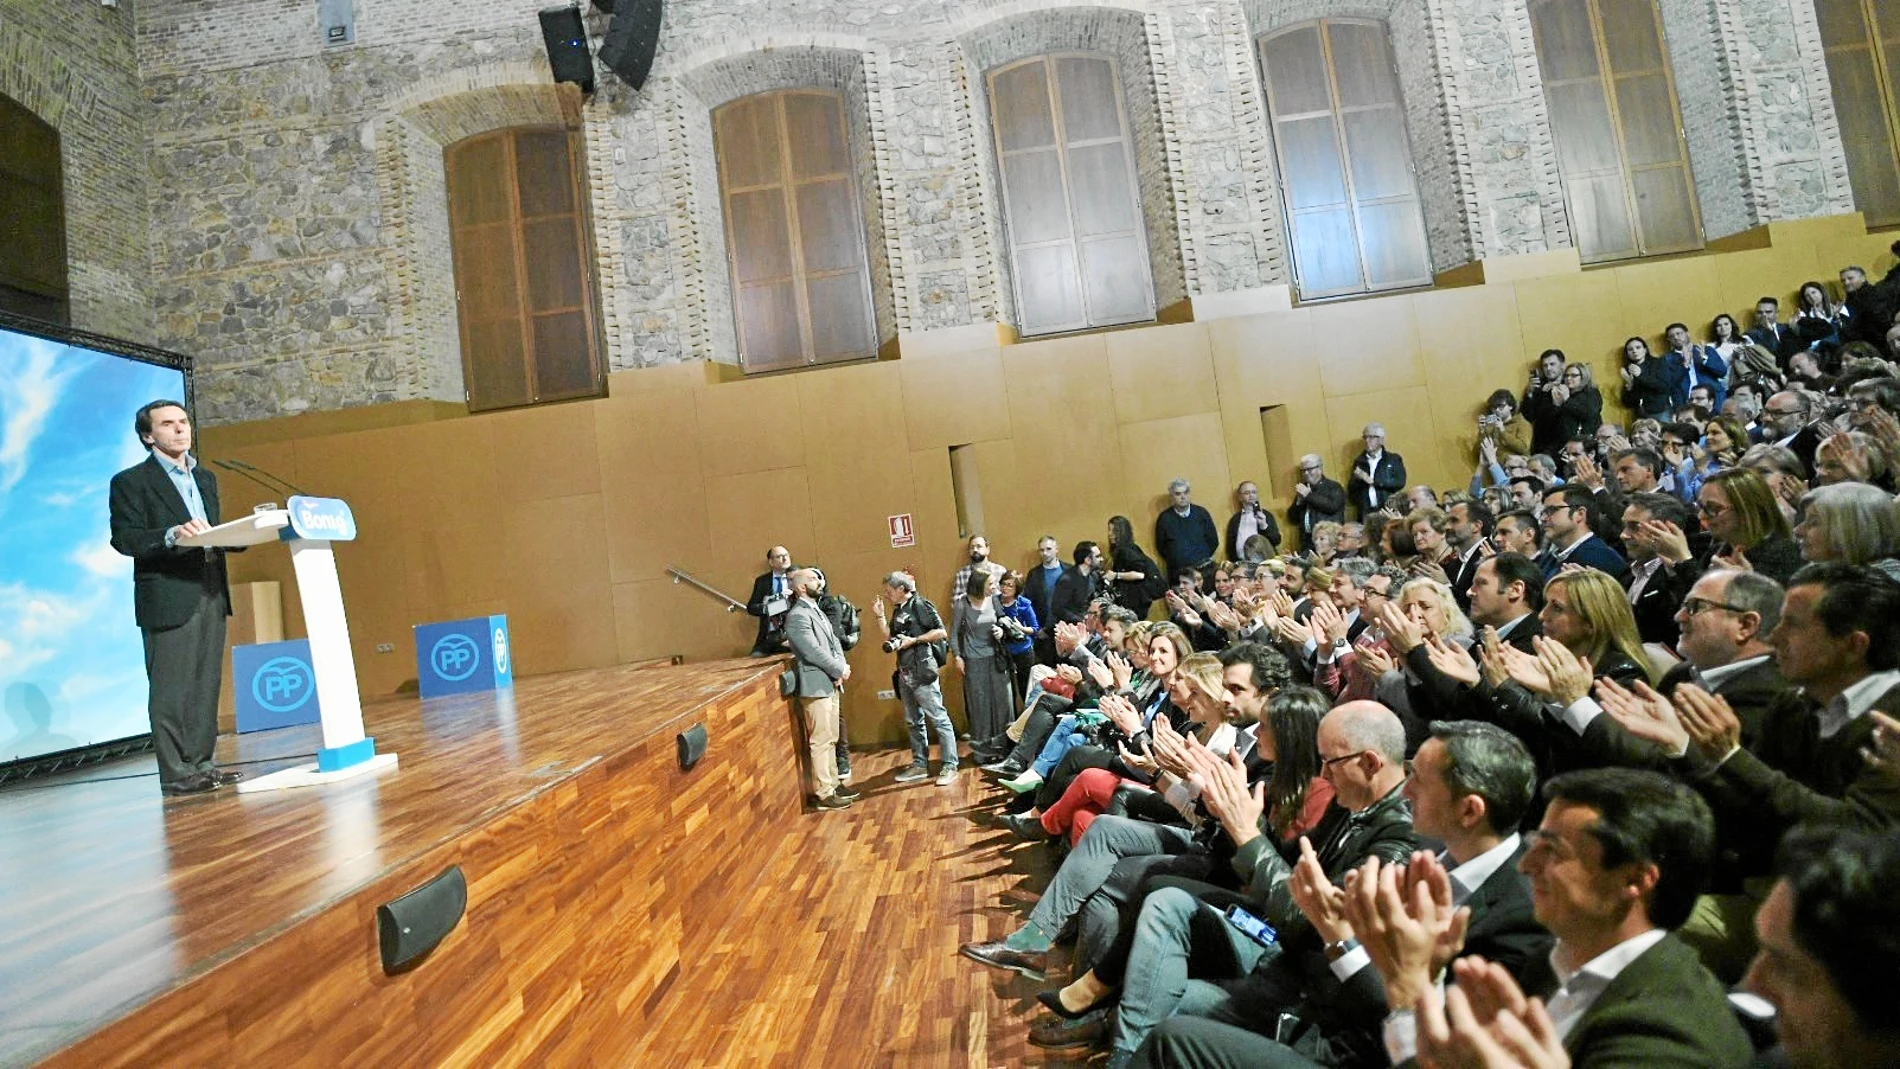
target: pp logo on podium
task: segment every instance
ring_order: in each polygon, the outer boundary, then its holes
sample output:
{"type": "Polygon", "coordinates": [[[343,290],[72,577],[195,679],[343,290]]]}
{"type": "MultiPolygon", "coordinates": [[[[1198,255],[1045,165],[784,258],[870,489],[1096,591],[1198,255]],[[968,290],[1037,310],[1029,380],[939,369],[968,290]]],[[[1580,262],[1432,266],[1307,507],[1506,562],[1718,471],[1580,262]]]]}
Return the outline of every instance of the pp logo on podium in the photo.
{"type": "Polygon", "coordinates": [[[237,730],[241,733],[319,722],[320,705],[308,640],[282,642],[234,646],[232,650],[234,707],[237,730]]]}
{"type": "Polygon", "coordinates": [[[271,659],[260,666],[252,677],[251,690],[252,696],[261,707],[275,713],[287,713],[299,708],[315,694],[313,673],[309,664],[295,657],[283,656],[271,659]]]}
{"type": "Polygon", "coordinates": [[[429,652],[429,662],[434,672],[446,682],[457,682],[467,679],[481,666],[480,646],[465,634],[451,632],[437,640],[429,652]]]}
{"type": "Polygon", "coordinates": [[[448,622],[416,625],[415,636],[419,691],[423,698],[494,690],[512,685],[512,661],[506,616],[497,615],[448,622]]]}

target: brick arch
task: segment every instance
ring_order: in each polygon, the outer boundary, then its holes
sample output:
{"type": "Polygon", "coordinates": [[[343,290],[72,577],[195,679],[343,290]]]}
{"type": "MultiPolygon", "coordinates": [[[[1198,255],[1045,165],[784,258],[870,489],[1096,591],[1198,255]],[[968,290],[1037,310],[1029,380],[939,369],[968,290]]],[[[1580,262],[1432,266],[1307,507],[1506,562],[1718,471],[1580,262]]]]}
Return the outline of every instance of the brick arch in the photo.
{"type": "Polygon", "coordinates": [[[70,68],[61,56],[43,46],[38,38],[26,34],[8,22],[0,20],[0,55],[8,56],[11,61],[0,65],[0,91],[57,131],[63,130],[68,122],[90,123],[99,104],[99,96],[84,76],[70,68]]]}
{"type": "MultiPolygon", "coordinates": [[[[1479,213],[1469,154],[1460,152],[1458,128],[1447,107],[1440,49],[1432,46],[1433,36],[1425,4],[1403,0],[1241,0],[1248,24],[1250,42],[1291,27],[1324,19],[1359,19],[1383,23],[1393,49],[1434,270],[1442,271],[1471,261],[1482,241],[1473,224],[1479,213]]],[[[1265,84],[1256,46],[1253,54],[1257,85],[1265,84]]],[[[1277,157],[1268,152],[1268,165],[1277,169],[1277,157]]]]}
{"type": "Polygon", "coordinates": [[[868,42],[848,35],[769,33],[708,47],[692,54],[667,81],[673,120],[668,129],[670,172],[691,177],[680,188],[673,222],[693,250],[682,262],[682,290],[699,325],[691,343],[693,356],[729,362],[737,359],[738,345],[712,121],[713,111],[729,102],[760,93],[804,87],[834,90],[842,95],[863,217],[879,341],[888,342],[912,323],[905,300],[903,254],[896,241],[898,208],[895,193],[879,176],[889,170],[884,148],[890,138],[880,65],[868,42]]]}
{"type": "MultiPolygon", "coordinates": [[[[460,402],[465,394],[443,151],[448,145],[485,131],[523,125],[557,125],[583,129],[585,115],[577,86],[552,82],[545,61],[487,63],[427,78],[391,102],[375,132],[376,173],[383,201],[393,284],[390,304],[392,345],[421,397],[460,402]]],[[[590,164],[587,169],[596,231],[601,225],[606,185],[599,165],[590,164]]],[[[602,278],[611,278],[612,245],[598,231],[593,238],[602,278]]],[[[610,328],[603,360],[610,368],[618,339],[610,328]]],[[[614,303],[607,292],[597,300],[603,317],[614,303]]]]}
{"type": "Polygon", "coordinates": [[[989,250],[973,303],[994,309],[1001,322],[1016,323],[1009,271],[998,164],[995,158],[985,72],[1001,65],[1050,52],[1092,51],[1116,58],[1133,141],[1157,310],[1167,309],[1198,291],[1197,258],[1182,192],[1183,168],[1176,132],[1180,119],[1174,79],[1165,65],[1172,50],[1166,18],[1130,1],[1082,5],[1045,0],[1011,0],[981,7],[964,19],[954,40],[963,83],[968,166],[964,178],[966,199],[981,207],[989,250]]]}

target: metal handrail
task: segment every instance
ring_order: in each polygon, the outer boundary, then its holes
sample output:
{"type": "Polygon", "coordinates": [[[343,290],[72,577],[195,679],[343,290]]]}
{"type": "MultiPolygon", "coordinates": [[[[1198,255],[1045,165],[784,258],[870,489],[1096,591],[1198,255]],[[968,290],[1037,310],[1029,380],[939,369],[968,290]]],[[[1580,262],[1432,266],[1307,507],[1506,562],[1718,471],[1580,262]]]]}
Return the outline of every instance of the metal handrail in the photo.
{"type": "Polygon", "coordinates": [[[669,566],[666,570],[676,585],[683,582],[713,597],[723,603],[726,613],[745,611],[747,607],[746,603],[735,599],[700,579],[675,566],[669,566]]]}

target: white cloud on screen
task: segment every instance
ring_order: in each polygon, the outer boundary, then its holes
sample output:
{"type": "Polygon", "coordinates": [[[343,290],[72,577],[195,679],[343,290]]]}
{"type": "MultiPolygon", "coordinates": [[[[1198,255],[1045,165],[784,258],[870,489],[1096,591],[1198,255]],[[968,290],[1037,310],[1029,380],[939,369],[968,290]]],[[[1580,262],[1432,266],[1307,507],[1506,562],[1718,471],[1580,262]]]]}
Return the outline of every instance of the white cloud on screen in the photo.
{"type": "Polygon", "coordinates": [[[58,403],[66,381],[76,370],[76,361],[65,370],[55,370],[56,356],[62,347],[57,343],[22,335],[13,340],[25,356],[13,377],[0,381],[0,495],[10,491],[26,473],[34,444],[45,427],[47,418],[58,403]]]}
{"type": "Polygon", "coordinates": [[[109,543],[104,542],[78,549],[69,556],[71,560],[92,575],[107,579],[123,579],[129,577],[132,571],[132,559],[116,551],[109,543]]]}

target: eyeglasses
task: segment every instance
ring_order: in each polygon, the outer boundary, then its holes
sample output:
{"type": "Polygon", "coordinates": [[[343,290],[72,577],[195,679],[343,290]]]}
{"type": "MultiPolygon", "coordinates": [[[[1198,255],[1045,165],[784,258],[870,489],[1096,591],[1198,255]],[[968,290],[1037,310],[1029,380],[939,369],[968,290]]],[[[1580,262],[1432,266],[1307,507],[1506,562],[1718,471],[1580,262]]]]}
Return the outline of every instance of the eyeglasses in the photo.
{"type": "Polygon", "coordinates": [[[1362,750],[1332,758],[1322,758],[1321,764],[1322,770],[1329,769],[1336,764],[1341,762],[1348,761],[1363,755],[1370,751],[1362,749],[1362,750]]]}
{"type": "Polygon", "coordinates": [[[1692,617],[1698,616],[1706,612],[1717,609],[1736,613],[1742,613],[1750,611],[1728,603],[1714,601],[1694,596],[1684,597],[1681,606],[1681,610],[1685,616],[1692,617]]]}
{"type": "Polygon", "coordinates": [[[1711,517],[1720,516],[1731,510],[1731,506],[1705,501],[1699,501],[1696,506],[1697,511],[1703,515],[1711,517]]]}

